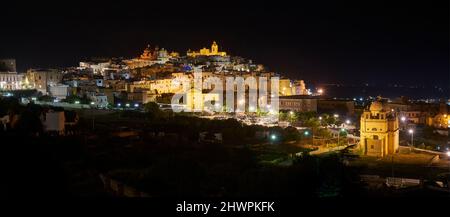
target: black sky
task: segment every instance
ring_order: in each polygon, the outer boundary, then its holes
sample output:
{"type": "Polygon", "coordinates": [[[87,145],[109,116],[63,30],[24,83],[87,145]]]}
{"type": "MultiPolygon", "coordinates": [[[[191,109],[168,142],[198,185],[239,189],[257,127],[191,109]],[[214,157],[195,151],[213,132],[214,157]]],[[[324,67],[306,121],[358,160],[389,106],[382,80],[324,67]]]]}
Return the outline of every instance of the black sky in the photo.
{"type": "Polygon", "coordinates": [[[436,84],[450,87],[449,60],[449,4],[445,1],[407,1],[403,2],[383,1],[307,1],[300,3],[273,1],[244,3],[227,1],[177,2],[157,3],[150,1],[85,1],[52,3],[40,1],[39,2],[3,3],[0,8],[1,27],[0,34],[0,57],[16,57],[19,70],[23,71],[31,67],[48,67],[77,65],[80,59],[93,56],[121,56],[130,57],[137,56],[148,43],[183,53],[189,48],[196,49],[209,45],[215,39],[227,53],[252,59],[288,76],[314,82],[373,83],[436,84]]]}

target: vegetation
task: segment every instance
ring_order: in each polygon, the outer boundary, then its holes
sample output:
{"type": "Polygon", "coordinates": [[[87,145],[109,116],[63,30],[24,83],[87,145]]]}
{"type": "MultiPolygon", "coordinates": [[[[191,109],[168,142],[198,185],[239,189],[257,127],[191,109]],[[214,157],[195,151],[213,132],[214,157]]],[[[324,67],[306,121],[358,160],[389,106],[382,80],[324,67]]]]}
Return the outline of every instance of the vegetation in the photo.
{"type": "Polygon", "coordinates": [[[53,102],[55,98],[51,96],[47,95],[42,95],[44,96],[40,96],[38,99],[39,101],[46,102],[53,102]]]}

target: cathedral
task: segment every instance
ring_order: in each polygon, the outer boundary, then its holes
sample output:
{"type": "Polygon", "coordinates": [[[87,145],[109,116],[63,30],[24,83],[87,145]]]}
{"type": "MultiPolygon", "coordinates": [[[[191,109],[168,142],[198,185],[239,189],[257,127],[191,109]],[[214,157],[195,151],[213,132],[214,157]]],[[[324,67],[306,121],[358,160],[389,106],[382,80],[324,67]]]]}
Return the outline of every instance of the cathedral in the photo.
{"type": "Polygon", "coordinates": [[[379,98],[370,105],[369,109],[364,110],[360,122],[360,142],[359,147],[363,155],[378,157],[383,157],[389,154],[393,154],[397,152],[399,147],[399,121],[397,115],[386,107],[379,98]]]}
{"type": "Polygon", "coordinates": [[[205,48],[200,49],[197,53],[197,51],[190,51],[190,49],[187,53],[187,56],[191,57],[202,56],[225,56],[227,55],[226,52],[219,52],[219,48],[218,44],[214,41],[212,45],[211,44],[211,49],[205,48]]]}

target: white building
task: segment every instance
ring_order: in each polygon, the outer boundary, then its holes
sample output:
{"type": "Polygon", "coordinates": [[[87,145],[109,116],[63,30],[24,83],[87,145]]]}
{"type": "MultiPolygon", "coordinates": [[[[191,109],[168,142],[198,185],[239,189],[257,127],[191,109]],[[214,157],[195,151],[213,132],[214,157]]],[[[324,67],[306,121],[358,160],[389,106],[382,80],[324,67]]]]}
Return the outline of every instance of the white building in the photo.
{"type": "Polygon", "coordinates": [[[79,69],[91,69],[94,74],[102,74],[103,76],[104,71],[108,69],[110,66],[111,65],[110,62],[101,62],[97,63],[89,62],[80,62],[79,65],[79,69]]]}
{"type": "Polygon", "coordinates": [[[19,74],[16,72],[0,72],[0,89],[3,90],[13,90],[22,89],[23,82],[24,80],[24,76],[23,74],[19,74]]]}
{"type": "Polygon", "coordinates": [[[90,98],[92,102],[91,104],[96,107],[99,108],[106,108],[108,105],[108,100],[106,95],[98,94],[95,95],[90,97],[90,98]]]}
{"type": "Polygon", "coordinates": [[[47,132],[56,132],[60,134],[63,134],[65,130],[65,116],[63,111],[50,111],[46,113],[45,114],[42,121],[44,126],[44,130],[47,132]]]}
{"type": "Polygon", "coordinates": [[[69,86],[68,85],[64,85],[58,84],[59,85],[55,85],[49,86],[49,94],[54,97],[58,99],[65,99],[68,95],[68,90],[69,86]]]}

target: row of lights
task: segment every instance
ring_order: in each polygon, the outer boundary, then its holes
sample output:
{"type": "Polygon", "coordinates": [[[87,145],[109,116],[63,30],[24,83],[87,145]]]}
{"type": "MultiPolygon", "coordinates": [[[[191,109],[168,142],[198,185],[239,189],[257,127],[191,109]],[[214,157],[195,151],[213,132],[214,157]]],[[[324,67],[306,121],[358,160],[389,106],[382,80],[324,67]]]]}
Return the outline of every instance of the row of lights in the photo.
{"type": "MultiPolygon", "coordinates": [[[[117,107],[121,107],[123,105],[121,103],[117,103],[117,107]]],[[[134,106],[136,108],[140,107],[139,106],[139,104],[135,103],[134,106]]],[[[130,107],[130,105],[131,104],[127,103],[126,102],[125,107],[130,107]]]]}

